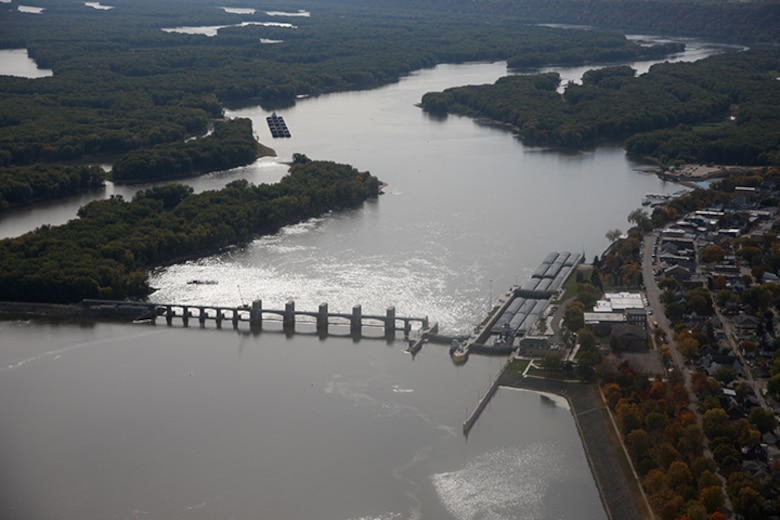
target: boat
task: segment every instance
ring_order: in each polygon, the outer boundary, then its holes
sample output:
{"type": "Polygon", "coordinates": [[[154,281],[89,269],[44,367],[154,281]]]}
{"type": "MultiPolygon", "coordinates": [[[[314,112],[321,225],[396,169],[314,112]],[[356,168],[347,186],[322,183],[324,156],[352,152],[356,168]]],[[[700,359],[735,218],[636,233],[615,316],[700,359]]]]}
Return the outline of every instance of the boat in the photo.
{"type": "Polygon", "coordinates": [[[276,138],[285,137],[291,137],[291,134],[282,116],[278,116],[274,111],[271,116],[267,116],[266,119],[270,132],[271,130],[272,137],[276,138]]]}
{"type": "Polygon", "coordinates": [[[672,195],[667,194],[651,193],[647,193],[644,198],[642,202],[642,206],[653,206],[663,204],[669,201],[672,197],[672,195]]]}
{"type": "Polygon", "coordinates": [[[214,280],[207,280],[194,279],[187,281],[188,286],[189,285],[214,285],[218,284],[218,281],[214,280]]]}

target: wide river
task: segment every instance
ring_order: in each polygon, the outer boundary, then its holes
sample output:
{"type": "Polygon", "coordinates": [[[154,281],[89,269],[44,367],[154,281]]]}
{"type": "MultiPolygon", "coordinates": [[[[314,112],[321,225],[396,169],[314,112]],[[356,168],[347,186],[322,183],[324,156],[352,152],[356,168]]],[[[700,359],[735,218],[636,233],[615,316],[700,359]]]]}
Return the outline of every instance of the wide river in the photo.
{"type": "MultiPolygon", "coordinates": [[[[172,326],[79,325],[33,321],[1,321],[0,326],[0,517],[11,519],[89,518],[394,520],[399,519],[558,519],[605,518],[604,512],[568,408],[528,392],[501,389],[466,440],[460,433],[461,423],[501,366],[502,359],[474,356],[461,368],[450,363],[446,347],[428,344],[414,359],[404,352],[405,342],[306,335],[287,336],[269,330],[255,336],[244,330],[172,326]]],[[[390,183],[384,195],[356,210],[330,214],[217,256],[157,270],[152,279],[157,302],[234,304],[260,298],[266,308],[281,308],[291,298],[302,311],[327,301],[332,311],[349,312],[356,303],[373,314],[395,305],[399,316],[430,316],[445,332],[464,333],[481,320],[489,304],[513,283],[523,283],[550,250],[584,252],[589,260],[604,249],[606,230],[627,227],[626,216],[647,193],[679,190],[638,169],[617,146],[566,154],[522,145],[508,130],[459,117],[431,118],[415,106],[425,92],[458,85],[488,83],[507,73],[503,62],[440,66],[415,73],[386,88],[305,99],[278,113],[285,117],[294,137],[272,140],[263,119],[269,113],[260,107],[230,111],[229,117],[252,117],[258,140],[275,148],[279,157],[191,181],[197,191],[217,188],[236,178],[272,183],[285,173],[284,163],[297,151],[312,158],[347,162],[390,183]],[[186,284],[191,279],[214,280],[212,285],[186,284]]],[[[14,236],[44,224],[66,222],[89,196],[11,213],[0,219],[0,236],[14,236]]],[[[694,59],[716,52],[716,48],[692,42],[681,59],[694,59]]],[[[135,189],[111,186],[105,193],[130,197],[135,189]]],[[[563,69],[564,81],[578,78],[584,69],[563,69]]],[[[650,64],[634,64],[642,73],[650,64]]]]}

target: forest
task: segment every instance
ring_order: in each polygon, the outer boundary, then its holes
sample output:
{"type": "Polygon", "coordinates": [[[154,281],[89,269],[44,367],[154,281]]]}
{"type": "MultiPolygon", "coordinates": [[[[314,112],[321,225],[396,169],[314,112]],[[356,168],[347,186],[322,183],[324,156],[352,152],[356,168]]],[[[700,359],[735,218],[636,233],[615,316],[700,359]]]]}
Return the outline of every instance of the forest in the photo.
{"type": "MultiPolygon", "coordinates": [[[[396,0],[392,3],[398,8],[418,9],[427,8],[432,11],[461,12],[471,12],[475,15],[488,14],[517,18],[527,23],[565,24],[602,27],[642,34],[673,34],[712,38],[722,41],[777,43],[780,39],[780,3],[774,1],[680,0],[428,0],[424,2],[417,0],[396,0]]],[[[382,0],[340,0],[340,2],[362,7],[383,5],[382,0]]]]}
{"type": "Polygon", "coordinates": [[[42,185],[31,165],[47,168],[49,178],[63,175],[61,166],[111,163],[115,182],[173,177],[226,167],[253,160],[247,152],[223,162],[210,160],[184,141],[204,134],[222,115],[224,106],[258,103],[270,108],[293,104],[297,96],[341,90],[369,88],[395,81],[406,73],[439,63],[481,60],[508,60],[518,66],[559,63],[585,63],[611,56],[649,56],[676,51],[677,46],[644,47],[618,33],[529,26],[514,18],[469,12],[437,12],[435,16],[424,9],[395,9],[320,2],[311,6],[314,16],[280,19],[293,27],[272,24],[280,22],[259,9],[255,13],[238,15],[221,10],[212,0],[162,2],[117,0],[111,10],[93,10],[77,0],[47,0],[35,3],[46,9],[39,16],[10,9],[0,9],[0,48],[26,48],[39,67],[51,69],[54,76],[32,79],[0,75],[0,163],[5,181],[0,209],[81,191],[64,177],[56,181],[57,191],[42,185]],[[222,27],[214,37],[167,32],[166,28],[205,25],[222,27]],[[150,166],[146,173],[139,172],[144,163],[150,166]]]}
{"type": "Polygon", "coordinates": [[[511,125],[528,144],[562,147],[584,147],[607,141],[619,142],[625,140],[626,150],[632,155],[652,158],[662,164],[693,162],[725,164],[764,165],[780,163],[780,84],[776,79],[780,70],[780,53],[774,49],[721,54],[693,63],[664,63],[652,66],[648,73],[636,76],[633,69],[623,66],[592,70],[585,74],[581,85],[571,83],[559,94],[560,77],[555,73],[503,77],[492,85],[458,87],[423,95],[422,106],[426,111],[437,113],[455,113],[484,118],[511,125]]]}
{"type": "Polygon", "coordinates": [[[234,181],[221,190],[194,194],[192,188],[179,183],[141,191],[129,202],[120,197],[92,202],[81,208],[77,218],[62,226],[45,226],[19,237],[0,241],[0,292],[4,300],[61,303],[74,303],[86,298],[124,299],[145,297],[152,291],[147,282],[147,271],[151,267],[245,243],[255,236],[275,232],[282,226],[319,215],[331,210],[355,207],[367,199],[378,195],[380,183],[376,177],[347,165],[312,160],[297,154],[288,174],[277,184],[253,185],[244,180],[234,181]]]}
{"type": "Polygon", "coordinates": [[[178,141],[168,144],[160,144],[153,147],[134,150],[124,155],[112,168],[114,182],[137,182],[181,177],[198,172],[223,170],[250,163],[263,153],[253,134],[251,121],[247,119],[235,119],[226,121],[217,121],[211,134],[201,138],[186,141],[178,141]]]}

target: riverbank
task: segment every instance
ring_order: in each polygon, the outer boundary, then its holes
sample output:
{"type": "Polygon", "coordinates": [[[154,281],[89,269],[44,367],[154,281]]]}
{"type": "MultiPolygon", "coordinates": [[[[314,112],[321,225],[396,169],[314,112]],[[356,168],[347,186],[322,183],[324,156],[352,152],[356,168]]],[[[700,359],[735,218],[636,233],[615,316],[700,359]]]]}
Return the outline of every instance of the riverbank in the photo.
{"type": "Polygon", "coordinates": [[[31,319],[38,319],[48,321],[88,322],[131,322],[139,317],[140,313],[138,308],[124,308],[119,305],[107,305],[105,309],[101,309],[79,304],[64,304],[24,302],[0,301],[0,320],[31,319]]]}
{"type": "Polygon", "coordinates": [[[499,383],[504,386],[560,395],[566,398],[569,404],[604,506],[608,518],[615,520],[651,520],[653,517],[645,504],[641,491],[622,448],[622,444],[610,420],[609,413],[596,385],[574,383],[530,377],[521,377],[502,375],[499,383]]]}
{"type": "MultiPolygon", "coordinates": [[[[656,171],[657,176],[663,180],[678,182],[682,184],[690,186],[688,183],[692,183],[699,182],[716,178],[726,177],[735,174],[744,174],[754,168],[735,166],[724,166],[714,165],[692,164],[669,170],[660,170],[656,171]]],[[[699,187],[694,185],[693,187],[699,187]]]]}

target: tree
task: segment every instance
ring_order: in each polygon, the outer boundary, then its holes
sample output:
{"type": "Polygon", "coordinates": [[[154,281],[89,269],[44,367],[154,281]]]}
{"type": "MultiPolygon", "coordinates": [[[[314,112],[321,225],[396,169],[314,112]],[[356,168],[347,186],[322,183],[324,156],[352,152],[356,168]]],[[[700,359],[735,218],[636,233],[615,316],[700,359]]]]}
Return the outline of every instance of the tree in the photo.
{"type": "Polygon", "coordinates": [[[756,427],[759,431],[763,433],[774,430],[777,425],[777,419],[772,411],[764,409],[755,406],[750,412],[748,418],[749,422],[756,427]]]}
{"type": "Polygon", "coordinates": [[[710,294],[708,290],[703,288],[697,288],[689,291],[687,298],[687,304],[690,309],[700,315],[709,315],[713,314],[712,302],[710,294]]]}
{"type": "Polygon", "coordinates": [[[680,352],[686,359],[690,361],[695,358],[698,354],[700,345],[698,340],[691,336],[687,336],[677,341],[677,345],[680,352]]]}
{"type": "Polygon", "coordinates": [[[717,380],[726,385],[730,383],[736,379],[736,373],[733,369],[725,367],[721,367],[716,370],[714,376],[717,380]]]}
{"type": "Polygon", "coordinates": [[[700,500],[706,509],[708,513],[712,514],[721,508],[724,503],[724,499],[722,489],[720,485],[715,486],[711,486],[703,489],[700,494],[700,500]]]}
{"type": "MultiPolygon", "coordinates": [[[[703,471],[699,477],[697,483],[699,490],[701,491],[709,487],[716,487],[720,488],[722,486],[721,482],[719,478],[715,472],[714,463],[713,464],[713,469],[703,471]]],[[[709,459],[710,461],[713,459],[709,459]]]]}
{"type": "Polygon", "coordinates": [[[617,421],[620,428],[624,435],[634,430],[639,429],[642,427],[641,415],[636,404],[625,402],[620,402],[616,408],[617,421]]]}
{"type": "Polygon", "coordinates": [[[716,263],[721,261],[727,252],[717,245],[713,244],[709,244],[703,248],[700,253],[700,258],[703,263],[716,263]]]}
{"type": "Polygon", "coordinates": [[[598,269],[594,269],[591,274],[591,284],[595,287],[600,291],[603,290],[603,284],[600,273],[598,269]]]}
{"type": "Polygon", "coordinates": [[[767,383],[767,392],[774,396],[780,396],[780,372],[770,377],[767,383]]]}
{"type": "Polygon", "coordinates": [[[690,486],[692,482],[692,473],[687,463],[678,460],[672,462],[667,470],[670,480],[671,487],[677,489],[684,487],[690,486]]]}
{"type": "Polygon", "coordinates": [[[572,332],[580,330],[584,327],[584,307],[582,303],[578,301],[573,301],[566,304],[563,322],[564,326],[572,332]]]}
{"type": "Polygon", "coordinates": [[[702,428],[706,436],[711,440],[720,437],[727,437],[730,432],[730,420],[728,414],[721,408],[717,408],[706,411],[702,419],[702,428]]]}
{"type": "MultiPolygon", "coordinates": [[[[593,284],[586,282],[578,283],[577,290],[577,299],[583,303],[584,308],[592,308],[598,298],[599,293],[593,284]]],[[[578,276],[580,273],[578,270],[578,276]]]]}
{"type": "Polygon", "coordinates": [[[580,345],[580,352],[592,352],[596,350],[596,344],[597,342],[595,334],[589,329],[585,328],[581,328],[577,333],[578,338],[578,342],[580,345]]]}
{"type": "Polygon", "coordinates": [[[622,232],[618,229],[613,229],[606,232],[605,236],[610,243],[614,243],[615,242],[622,236],[622,232]]]}
{"type": "Polygon", "coordinates": [[[586,351],[579,354],[576,366],[576,372],[579,378],[585,381],[592,381],[594,374],[594,369],[600,359],[599,354],[595,350],[591,351],[586,351]]]}
{"type": "Polygon", "coordinates": [[[644,231],[648,231],[652,230],[652,222],[649,215],[645,210],[639,208],[629,213],[627,218],[628,222],[633,224],[641,230],[644,231]]]}
{"type": "Polygon", "coordinates": [[[690,520],[707,520],[707,512],[705,506],[701,502],[697,501],[690,501],[687,506],[687,515],[690,520]]]}
{"type": "Polygon", "coordinates": [[[764,500],[762,495],[756,490],[751,487],[746,486],[739,489],[735,496],[730,497],[734,506],[735,512],[741,514],[744,518],[749,520],[762,518],[761,510],[761,506],[764,500]]]}
{"type": "Polygon", "coordinates": [[[560,370],[562,360],[560,352],[547,352],[542,358],[540,362],[542,369],[546,371],[556,371],[560,370]]]}
{"type": "Polygon", "coordinates": [[[647,455],[650,447],[650,440],[647,432],[641,429],[635,429],[628,434],[626,438],[630,455],[635,462],[647,455]]]}

